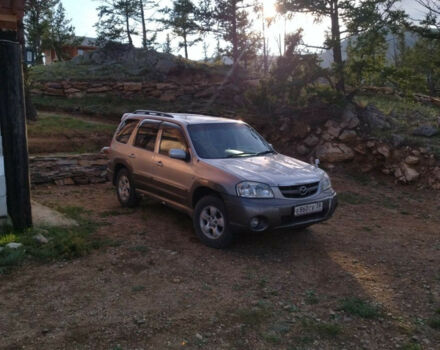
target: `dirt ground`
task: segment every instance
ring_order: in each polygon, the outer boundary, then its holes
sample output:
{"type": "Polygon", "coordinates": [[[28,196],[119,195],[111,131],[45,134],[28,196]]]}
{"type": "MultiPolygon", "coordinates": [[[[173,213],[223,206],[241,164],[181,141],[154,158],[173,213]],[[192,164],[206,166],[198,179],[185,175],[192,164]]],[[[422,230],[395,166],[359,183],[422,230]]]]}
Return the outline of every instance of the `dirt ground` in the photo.
{"type": "Polygon", "coordinates": [[[341,204],[332,220],[298,232],[292,230],[241,235],[231,249],[215,250],[204,246],[195,238],[190,218],[152,201],[145,201],[135,210],[121,209],[110,184],[70,187],[38,187],[33,194],[33,198],[49,206],[65,205],[85,207],[93,220],[103,223],[98,233],[114,243],[76,260],[41,265],[31,263],[0,279],[0,349],[293,349],[440,349],[440,330],[432,320],[440,316],[440,194],[412,187],[397,186],[384,180],[333,174],[334,186],[340,194],[341,204]],[[344,298],[357,298],[378,307],[377,312],[363,317],[342,307],[344,298]]]}

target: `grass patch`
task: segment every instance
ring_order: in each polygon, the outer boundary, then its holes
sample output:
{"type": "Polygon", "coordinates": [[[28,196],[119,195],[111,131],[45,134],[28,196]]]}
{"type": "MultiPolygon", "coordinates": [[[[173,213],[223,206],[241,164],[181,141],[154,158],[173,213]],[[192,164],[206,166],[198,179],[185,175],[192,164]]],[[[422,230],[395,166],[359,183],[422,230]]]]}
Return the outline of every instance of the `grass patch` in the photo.
{"type": "Polygon", "coordinates": [[[422,348],[420,344],[412,343],[407,343],[403,345],[400,349],[405,350],[422,350],[422,348]]]}
{"type": "Polygon", "coordinates": [[[348,191],[346,192],[342,192],[338,194],[338,200],[342,203],[346,204],[357,205],[361,204],[368,203],[368,198],[360,194],[354,192],[348,191]]]}
{"type": "Polygon", "coordinates": [[[307,332],[316,334],[324,338],[334,338],[342,333],[342,327],[334,323],[318,322],[314,320],[310,319],[302,319],[301,323],[303,330],[307,332]]]}
{"type": "Polygon", "coordinates": [[[15,234],[13,234],[9,233],[11,234],[5,234],[0,236],[0,246],[2,246],[7,244],[11,242],[16,242],[17,238],[15,234]]]}
{"type": "Polygon", "coordinates": [[[435,316],[431,318],[427,321],[427,324],[432,328],[436,330],[440,330],[440,316],[435,316]]]}
{"type": "Polygon", "coordinates": [[[103,242],[94,235],[98,226],[98,224],[90,220],[83,208],[69,206],[71,207],[60,207],[59,210],[77,221],[78,226],[66,228],[67,227],[48,227],[43,230],[37,228],[20,231],[13,230],[10,226],[6,234],[15,237],[14,241],[22,243],[23,247],[16,249],[10,249],[6,248],[0,252],[0,273],[9,273],[14,267],[19,266],[26,260],[31,260],[45,262],[57,260],[68,260],[83,256],[89,253],[92,249],[96,249],[104,245],[103,242]],[[48,243],[42,245],[32,237],[37,233],[41,233],[48,239],[48,243]]]}
{"type": "Polygon", "coordinates": [[[67,135],[75,136],[95,134],[98,133],[103,133],[107,135],[112,135],[115,130],[116,126],[111,124],[97,122],[93,122],[70,116],[47,113],[40,113],[38,117],[37,121],[28,122],[28,135],[31,137],[35,137],[67,135]]]}
{"type": "Polygon", "coordinates": [[[342,300],[340,310],[341,310],[352,315],[367,319],[374,319],[380,317],[382,313],[380,307],[369,302],[356,297],[352,297],[342,300]]]}
{"type": "Polygon", "coordinates": [[[309,290],[305,292],[305,303],[309,305],[314,305],[319,303],[319,299],[317,295],[316,296],[316,292],[312,290],[309,290]]]}
{"type": "Polygon", "coordinates": [[[265,307],[255,307],[249,309],[245,308],[243,309],[239,309],[234,312],[234,315],[238,322],[252,328],[256,328],[265,322],[271,315],[269,308],[265,307]]]}
{"type": "Polygon", "coordinates": [[[190,113],[201,113],[213,115],[221,115],[229,111],[230,116],[230,111],[229,106],[216,104],[207,105],[206,101],[202,100],[193,100],[190,104],[186,101],[179,101],[167,102],[151,97],[138,97],[126,98],[108,95],[109,96],[87,96],[75,98],[70,98],[51,96],[36,95],[32,97],[34,105],[39,109],[44,110],[70,112],[86,114],[104,117],[108,120],[114,120],[116,124],[120,119],[123,113],[135,111],[137,109],[148,109],[190,113]]]}
{"type": "Polygon", "coordinates": [[[132,287],[132,292],[139,292],[144,291],[146,290],[145,286],[139,285],[135,286],[132,287]]]}

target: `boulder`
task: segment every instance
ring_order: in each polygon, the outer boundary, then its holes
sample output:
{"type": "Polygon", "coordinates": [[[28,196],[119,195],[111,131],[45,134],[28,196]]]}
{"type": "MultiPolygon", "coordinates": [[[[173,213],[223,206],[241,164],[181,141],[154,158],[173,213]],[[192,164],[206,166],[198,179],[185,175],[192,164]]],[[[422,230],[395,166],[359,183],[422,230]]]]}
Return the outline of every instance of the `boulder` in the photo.
{"type": "Polygon", "coordinates": [[[340,134],[342,130],[341,126],[336,122],[332,120],[328,120],[325,125],[327,129],[327,134],[330,135],[331,138],[337,138],[340,134]]]}
{"type": "Polygon", "coordinates": [[[416,170],[408,166],[407,164],[403,163],[401,166],[402,173],[405,181],[409,183],[410,182],[412,182],[418,179],[420,175],[416,170]]]}
{"type": "Polygon", "coordinates": [[[104,85],[102,86],[92,87],[87,89],[87,93],[100,93],[107,92],[113,89],[109,86],[104,85]]]}
{"type": "Polygon", "coordinates": [[[434,135],[438,134],[439,130],[433,126],[428,124],[420,126],[414,130],[412,134],[415,136],[429,137],[436,136],[434,135]]]}
{"type": "Polygon", "coordinates": [[[306,137],[309,133],[311,129],[309,125],[308,124],[301,121],[296,121],[296,120],[292,123],[292,127],[291,132],[293,137],[302,139],[306,137]]]}
{"type": "Polygon", "coordinates": [[[318,137],[313,134],[308,135],[304,141],[304,142],[308,147],[312,147],[316,146],[319,142],[320,141],[318,137]]]}
{"type": "Polygon", "coordinates": [[[336,162],[340,162],[352,160],[354,157],[354,152],[351,148],[346,145],[342,143],[333,143],[327,142],[322,145],[317,149],[316,156],[322,161],[331,163],[336,162]]]}
{"type": "Polygon", "coordinates": [[[306,155],[309,151],[309,149],[305,146],[301,144],[296,147],[296,152],[300,155],[306,155]]]}
{"type": "Polygon", "coordinates": [[[125,82],[123,86],[124,91],[127,92],[131,92],[140,91],[142,88],[142,83],[140,82],[125,82]]]}
{"type": "Polygon", "coordinates": [[[371,130],[383,130],[390,129],[391,125],[389,121],[388,121],[386,117],[378,108],[371,104],[369,104],[361,113],[361,117],[366,124],[368,125],[371,130]]]}
{"type": "Polygon", "coordinates": [[[393,146],[394,147],[399,147],[404,143],[405,139],[405,137],[399,134],[392,134],[391,137],[391,143],[393,146]]]}
{"type": "Polygon", "coordinates": [[[23,246],[22,243],[11,242],[7,244],[6,243],[6,248],[13,249],[17,249],[23,246]]]}
{"type": "Polygon", "coordinates": [[[411,155],[410,155],[406,157],[404,161],[405,161],[405,163],[409,165],[413,165],[418,164],[420,160],[417,156],[411,155]]]}
{"type": "Polygon", "coordinates": [[[351,142],[357,139],[357,133],[353,130],[345,130],[339,135],[339,139],[343,142],[351,142]]]}
{"type": "Polygon", "coordinates": [[[160,101],[167,102],[175,101],[176,99],[176,94],[170,91],[167,91],[159,97],[160,101]]]}
{"type": "Polygon", "coordinates": [[[357,116],[356,109],[354,105],[350,104],[345,107],[345,108],[342,115],[342,120],[341,127],[344,128],[348,129],[352,129],[356,128],[359,124],[360,122],[357,116]]]}
{"type": "Polygon", "coordinates": [[[383,156],[385,158],[389,158],[390,156],[390,148],[386,145],[381,145],[377,148],[377,152],[383,156]]]}

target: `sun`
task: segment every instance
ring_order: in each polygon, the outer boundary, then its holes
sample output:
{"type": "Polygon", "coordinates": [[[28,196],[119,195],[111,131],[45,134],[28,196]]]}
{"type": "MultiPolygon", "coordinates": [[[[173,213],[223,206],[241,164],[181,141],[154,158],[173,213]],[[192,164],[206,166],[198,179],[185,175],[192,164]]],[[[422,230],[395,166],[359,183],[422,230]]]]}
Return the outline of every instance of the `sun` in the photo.
{"type": "Polygon", "coordinates": [[[264,12],[265,17],[275,17],[276,13],[277,15],[276,6],[276,1],[278,0],[263,0],[264,12]]]}

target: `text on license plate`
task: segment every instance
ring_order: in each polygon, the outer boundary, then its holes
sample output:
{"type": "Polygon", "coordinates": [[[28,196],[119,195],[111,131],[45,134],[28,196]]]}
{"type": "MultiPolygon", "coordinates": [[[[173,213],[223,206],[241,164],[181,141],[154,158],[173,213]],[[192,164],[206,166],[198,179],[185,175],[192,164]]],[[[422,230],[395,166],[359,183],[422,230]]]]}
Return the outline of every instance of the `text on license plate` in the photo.
{"type": "Polygon", "coordinates": [[[314,203],[298,206],[294,208],[294,216],[301,216],[324,211],[323,210],[323,202],[316,202],[318,203],[314,203]]]}

